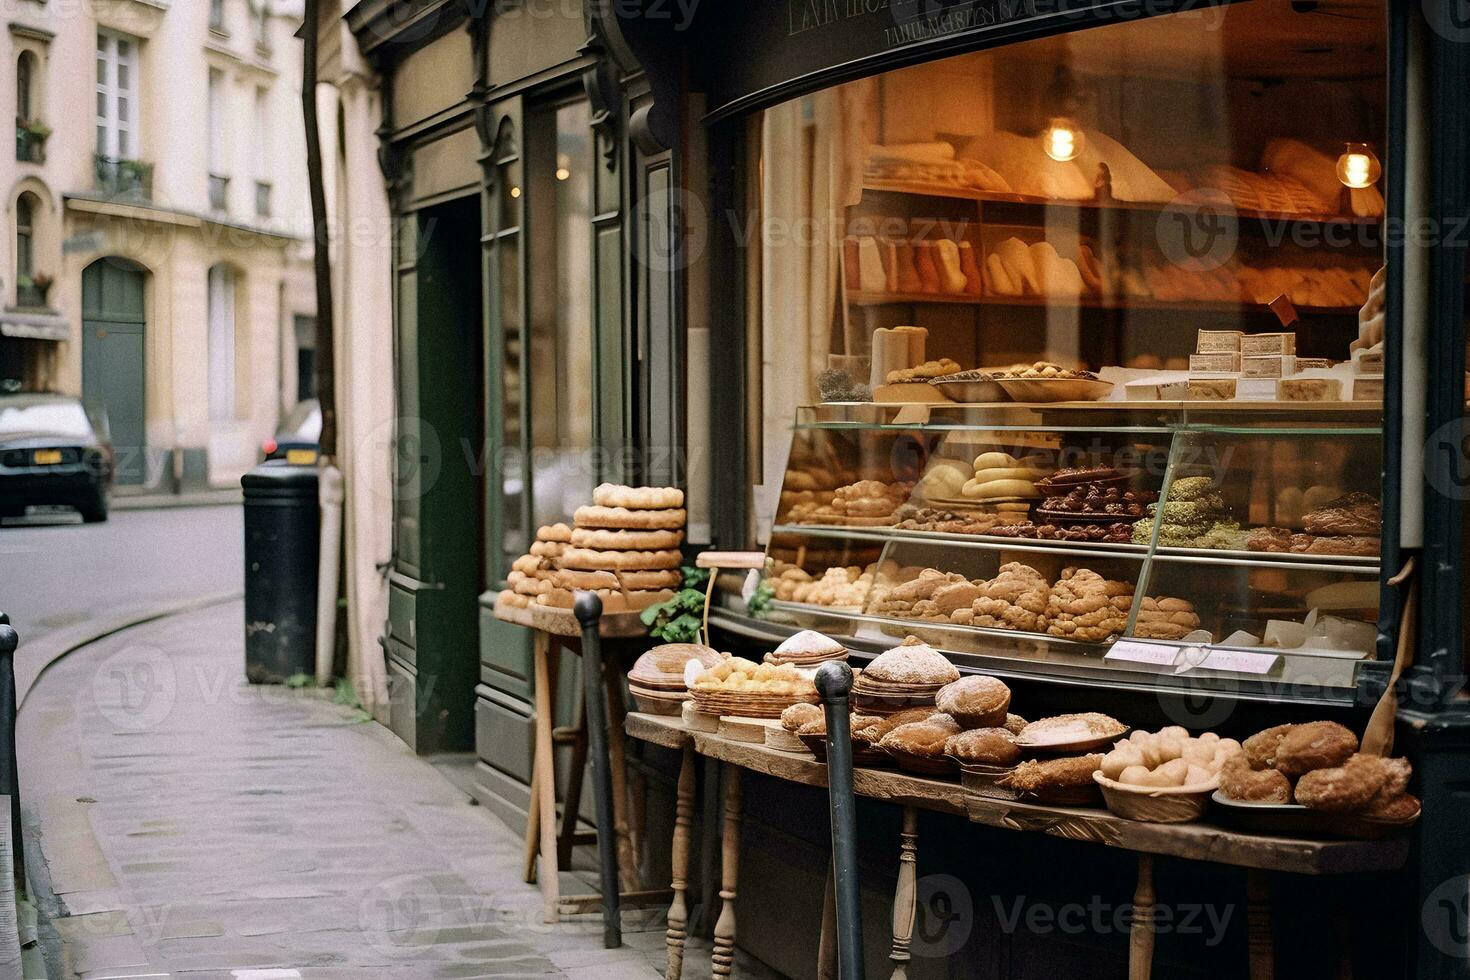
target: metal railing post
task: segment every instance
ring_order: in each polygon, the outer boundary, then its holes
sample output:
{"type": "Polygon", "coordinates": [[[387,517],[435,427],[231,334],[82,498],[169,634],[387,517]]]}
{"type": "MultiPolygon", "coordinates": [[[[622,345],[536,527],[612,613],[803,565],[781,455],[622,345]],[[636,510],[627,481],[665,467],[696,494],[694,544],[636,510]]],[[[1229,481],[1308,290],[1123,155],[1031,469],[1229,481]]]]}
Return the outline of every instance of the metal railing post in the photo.
{"type": "Polygon", "coordinates": [[[16,742],[17,698],[15,681],[14,658],[19,642],[19,635],[9,622],[9,617],[0,612],[0,791],[9,796],[13,862],[16,887],[21,891],[26,891],[26,876],[21,819],[16,742]]]}
{"type": "Polygon", "coordinates": [[[828,784],[832,840],[832,868],[836,913],[838,976],[843,980],[863,980],[862,936],[857,857],[855,804],[849,706],[849,695],[853,682],[853,672],[845,662],[827,662],[818,669],[814,682],[823,701],[826,715],[828,784]]]}
{"type": "Polygon", "coordinates": [[[582,632],[582,662],[588,746],[592,760],[604,927],[604,946],[609,949],[621,947],[620,888],[613,796],[613,784],[609,754],[600,629],[603,601],[592,591],[578,591],[575,596],[574,611],[582,632]]]}

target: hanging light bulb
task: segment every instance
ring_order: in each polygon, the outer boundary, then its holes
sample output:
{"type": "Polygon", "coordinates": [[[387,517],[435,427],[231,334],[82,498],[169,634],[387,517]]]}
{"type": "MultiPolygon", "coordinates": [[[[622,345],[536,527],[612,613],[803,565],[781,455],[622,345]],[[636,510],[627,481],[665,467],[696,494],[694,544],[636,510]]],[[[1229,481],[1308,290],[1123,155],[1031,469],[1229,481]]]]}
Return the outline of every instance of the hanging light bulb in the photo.
{"type": "Polygon", "coordinates": [[[1338,178],[1343,185],[1351,189],[1365,189],[1374,185],[1381,176],[1382,168],[1379,160],[1366,143],[1347,143],[1344,151],[1337,161],[1336,172],[1338,178]]]}
{"type": "Polygon", "coordinates": [[[1084,137],[1079,126],[1070,117],[1058,116],[1051,119],[1041,135],[1043,149],[1048,157],[1059,162],[1066,162],[1075,159],[1082,150],[1084,143],[1084,137]]]}

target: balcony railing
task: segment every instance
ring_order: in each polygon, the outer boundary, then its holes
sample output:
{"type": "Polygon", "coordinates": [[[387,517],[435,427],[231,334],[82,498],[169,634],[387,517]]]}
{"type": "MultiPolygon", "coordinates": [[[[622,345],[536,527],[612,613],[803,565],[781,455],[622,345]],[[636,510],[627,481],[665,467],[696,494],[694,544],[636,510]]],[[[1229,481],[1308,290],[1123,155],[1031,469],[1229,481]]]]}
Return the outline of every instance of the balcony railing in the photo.
{"type": "Polygon", "coordinates": [[[209,174],[209,205],[212,211],[227,211],[228,203],[228,195],[229,177],[216,174],[209,174]]]}
{"type": "Polygon", "coordinates": [[[17,283],[16,290],[16,306],[21,309],[43,309],[47,307],[47,297],[48,291],[34,284],[24,283],[17,283]]]}
{"type": "Polygon", "coordinates": [[[41,164],[45,162],[45,154],[44,150],[46,138],[25,129],[17,128],[16,137],[16,161],[41,164]]]}
{"type": "Polygon", "coordinates": [[[108,157],[100,154],[94,156],[95,188],[99,193],[110,197],[140,200],[150,200],[152,194],[153,164],[134,159],[108,157]]]}
{"type": "Polygon", "coordinates": [[[272,184],[264,181],[255,181],[255,213],[258,218],[269,218],[271,214],[271,204],[272,184]]]}

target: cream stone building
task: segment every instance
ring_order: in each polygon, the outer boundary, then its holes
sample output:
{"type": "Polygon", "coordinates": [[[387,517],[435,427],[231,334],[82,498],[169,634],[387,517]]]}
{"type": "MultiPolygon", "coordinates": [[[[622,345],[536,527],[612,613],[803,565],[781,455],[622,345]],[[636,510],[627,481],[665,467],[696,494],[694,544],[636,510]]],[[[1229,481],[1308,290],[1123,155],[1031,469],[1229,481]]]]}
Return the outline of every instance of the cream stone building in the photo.
{"type": "Polygon", "coordinates": [[[118,456],[118,483],[162,489],[232,484],[251,466],[285,410],[309,390],[314,303],[310,265],[310,224],[300,103],[300,0],[98,0],[82,3],[6,0],[7,30],[0,37],[0,90],[14,101],[17,129],[16,152],[0,154],[7,234],[0,236],[0,385],[77,393],[106,407],[118,456]]]}

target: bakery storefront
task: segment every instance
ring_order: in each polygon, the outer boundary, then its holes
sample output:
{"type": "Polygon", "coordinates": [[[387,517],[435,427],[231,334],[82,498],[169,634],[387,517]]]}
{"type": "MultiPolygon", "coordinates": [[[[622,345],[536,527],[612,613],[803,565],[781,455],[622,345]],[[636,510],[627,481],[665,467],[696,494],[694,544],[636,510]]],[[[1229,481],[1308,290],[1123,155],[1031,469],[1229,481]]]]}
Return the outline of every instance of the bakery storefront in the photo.
{"type": "MultiPolygon", "coordinates": [[[[1216,3],[766,1],[699,11],[682,82],[704,98],[710,191],[700,235],[708,268],[709,348],[723,353],[708,412],[713,544],[766,551],[766,575],[725,575],[712,618],[717,645],[755,661],[799,630],[817,630],[885,668],[858,680],[858,708],[924,705],[954,669],[1002,679],[1011,702],[990,725],[1081,714],[1055,743],[1082,746],[1075,729],[1143,733],[1106,758],[1053,752],[985,790],[970,784],[1016,763],[1002,735],[946,737],[993,715],[992,704],[921,722],[889,748],[920,772],[942,772],[992,800],[1087,799],[1101,811],[1096,768],[1118,796],[1210,784],[1191,825],[1289,839],[1407,839],[1400,859],[1316,876],[1229,860],[1206,830],[1198,854],[1153,863],[1157,975],[1278,975],[1448,976],[1463,968],[1468,846],[1454,825],[1465,771],[1460,569],[1464,345],[1465,45],[1436,6],[1345,0],[1216,3]],[[1219,749],[1281,725],[1318,725],[1256,737],[1233,768],[1219,749]]],[[[1121,975],[1127,972],[1138,855],[1083,825],[975,816],[920,812],[912,973],[939,976],[1121,975]]],[[[745,776],[739,945],[790,975],[813,975],[829,846],[825,792],[779,779],[745,776]]],[[[868,969],[886,966],[903,807],[864,798],[858,805],[868,969]]]]}

